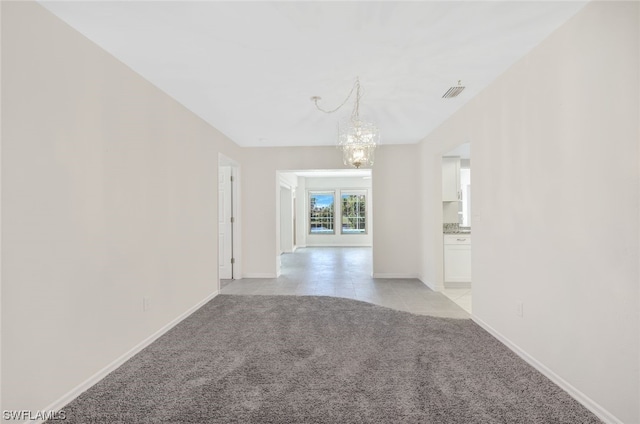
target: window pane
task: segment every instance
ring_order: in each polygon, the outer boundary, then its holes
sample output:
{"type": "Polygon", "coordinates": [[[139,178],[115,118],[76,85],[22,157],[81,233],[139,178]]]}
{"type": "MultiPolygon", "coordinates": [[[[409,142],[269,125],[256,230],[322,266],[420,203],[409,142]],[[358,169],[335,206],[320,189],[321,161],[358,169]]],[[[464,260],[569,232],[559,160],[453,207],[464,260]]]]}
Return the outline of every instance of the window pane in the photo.
{"type": "Polygon", "coordinates": [[[362,234],[366,233],[366,198],[364,194],[342,194],[342,234],[362,234]]]}
{"type": "Polygon", "coordinates": [[[310,203],[309,214],[310,230],[310,234],[334,234],[334,193],[309,193],[310,203]]]}

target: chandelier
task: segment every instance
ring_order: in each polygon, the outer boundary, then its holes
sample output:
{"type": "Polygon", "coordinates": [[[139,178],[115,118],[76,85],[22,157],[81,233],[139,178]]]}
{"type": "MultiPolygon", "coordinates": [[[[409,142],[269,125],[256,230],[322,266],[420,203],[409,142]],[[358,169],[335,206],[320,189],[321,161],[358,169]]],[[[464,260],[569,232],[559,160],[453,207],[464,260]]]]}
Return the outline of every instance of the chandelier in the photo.
{"type": "Polygon", "coordinates": [[[337,146],[342,150],[343,156],[343,163],[358,168],[362,166],[372,166],[374,162],[374,155],[375,149],[380,141],[380,135],[379,130],[376,125],[361,118],[359,113],[360,99],[361,98],[359,78],[356,78],[354,85],[345,100],[336,108],[332,110],[324,110],[317,104],[321,97],[315,96],[311,98],[317,109],[325,113],[334,113],[346,104],[346,103],[355,91],[355,100],[351,115],[338,123],[338,135],[337,146]]]}

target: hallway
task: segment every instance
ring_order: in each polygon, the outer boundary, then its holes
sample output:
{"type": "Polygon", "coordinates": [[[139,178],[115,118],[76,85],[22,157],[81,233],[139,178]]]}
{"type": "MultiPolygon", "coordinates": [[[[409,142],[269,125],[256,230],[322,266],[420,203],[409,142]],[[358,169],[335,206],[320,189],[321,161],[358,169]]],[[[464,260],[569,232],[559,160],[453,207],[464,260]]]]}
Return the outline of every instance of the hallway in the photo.
{"type": "Polygon", "coordinates": [[[363,247],[316,247],[312,248],[300,248],[294,253],[282,255],[282,273],[279,278],[263,279],[221,280],[221,294],[284,295],[310,295],[343,297],[368,302],[398,310],[424,315],[455,318],[469,318],[469,314],[445,295],[433,291],[417,279],[384,279],[371,277],[372,255],[371,248],[363,247]]]}

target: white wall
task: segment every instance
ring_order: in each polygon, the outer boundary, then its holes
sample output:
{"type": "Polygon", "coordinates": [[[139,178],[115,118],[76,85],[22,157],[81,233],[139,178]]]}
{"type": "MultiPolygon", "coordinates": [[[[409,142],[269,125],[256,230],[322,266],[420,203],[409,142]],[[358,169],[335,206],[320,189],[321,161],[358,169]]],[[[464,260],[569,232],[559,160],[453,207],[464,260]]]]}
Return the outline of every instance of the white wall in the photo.
{"type": "Polygon", "coordinates": [[[305,196],[306,190],[306,178],[300,176],[297,180],[298,184],[296,190],[296,213],[297,217],[296,224],[296,247],[306,247],[308,229],[307,228],[307,221],[305,218],[307,209],[305,196]]]}
{"type": "Polygon", "coordinates": [[[241,151],[227,138],[38,5],[30,2],[2,2],[2,409],[34,411],[49,407],[104,367],[192,307],[215,293],[217,286],[217,168],[219,151],[235,159],[241,151]],[[150,297],[149,311],[142,312],[142,298],[150,297]]]}
{"type": "Polygon", "coordinates": [[[301,199],[302,212],[301,217],[305,225],[304,229],[306,233],[306,246],[371,246],[372,242],[373,225],[371,221],[372,215],[372,195],[371,191],[372,179],[364,179],[361,177],[346,177],[342,178],[305,178],[305,191],[301,199]],[[314,191],[335,191],[335,234],[309,234],[309,192],[314,191]],[[366,234],[341,234],[340,216],[341,202],[340,197],[342,192],[347,193],[352,190],[364,191],[366,198],[367,226],[367,230],[366,234]]]}
{"type": "Polygon", "coordinates": [[[439,174],[431,170],[442,154],[457,144],[470,141],[473,149],[472,201],[473,255],[473,308],[475,320],[500,337],[610,422],[639,423],[640,419],[639,402],[639,247],[639,171],[639,11],[637,2],[592,2],[464,107],[420,144],[424,194],[423,237],[424,278],[437,284],[441,279],[440,233],[439,174]],[[516,301],[523,301],[523,318],[516,316],[516,301]]]}
{"type": "Polygon", "coordinates": [[[280,186],[280,207],[279,211],[280,215],[280,251],[283,253],[292,253],[294,249],[293,238],[293,196],[292,189],[280,186]]]}
{"type": "Polygon", "coordinates": [[[374,225],[373,242],[373,271],[375,277],[386,278],[409,278],[420,277],[421,259],[420,239],[422,223],[421,199],[423,194],[420,178],[419,145],[383,145],[376,155],[376,162],[373,168],[373,221],[374,225]]]}
{"type": "Polygon", "coordinates": [[[295,214],[294,205],[297,194],[298,178],[296,174],[285,172],[277,172],[276,175],[278,188],[277,193],[277,202],[278,208],[276,214],[280,218],[276,224],[279,229],[279,237],[277,242],[280,247],[280,253],[290,253],[296,250],[296,242],[294,239],[294,226],[298,225],[294,221],[295,214]]]}

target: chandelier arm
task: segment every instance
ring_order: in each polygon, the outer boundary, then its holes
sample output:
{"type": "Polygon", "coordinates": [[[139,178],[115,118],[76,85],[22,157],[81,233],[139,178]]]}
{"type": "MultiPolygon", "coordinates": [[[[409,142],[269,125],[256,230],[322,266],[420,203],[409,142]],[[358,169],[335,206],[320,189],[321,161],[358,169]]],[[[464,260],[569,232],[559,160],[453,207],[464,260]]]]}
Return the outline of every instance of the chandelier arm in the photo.
{"type": "MultiPolygon", "coordinates": [[[[316,108],[322,112],[329,114],[333,113],[337,111],[345,105],[352,95],[354,90],[354,89],[358,88],[358,94],[359,92],[359,79],[357,78],[355,83],[351,90],[345,99],[339,106],[332,110],[326,110],[321,108],[318,104],[319,97],[312,97],[312,101],[313,100],[316,107],[316,108]]],[[[360,99],[358,98],[357,98],[356,102],[360,99]]]]}

